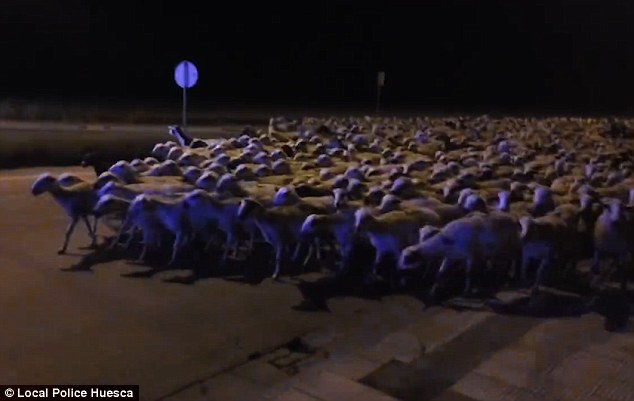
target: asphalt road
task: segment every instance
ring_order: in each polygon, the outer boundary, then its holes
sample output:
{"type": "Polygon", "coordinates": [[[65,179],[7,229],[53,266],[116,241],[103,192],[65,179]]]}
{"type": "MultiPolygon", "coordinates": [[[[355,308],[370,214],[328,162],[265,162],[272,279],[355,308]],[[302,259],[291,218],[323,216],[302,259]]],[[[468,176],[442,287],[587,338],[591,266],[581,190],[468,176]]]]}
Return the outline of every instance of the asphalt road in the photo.
{"type": "MultiPolygon", "coordinates": [[[[88,271],[68,271],[89,250],[78,249],[89,243],[85,227],[78,225],[66,255],[56,255],[67,219],[48,193],[35,198],[30,192],[30,186],[39,173],[46,171],[56,174],[68,171],[90,178],[93,172],[79,167],[6,170],[0,173],[0,204],[3,215],[0,221],[0,320],[4,323],[0,335],[0,384],[139,384],[143,401],[157,399],[193,382],[245,361],[251,353],[271,350],[302,334],[323,327],[367,324],[369,316],[387,321],[392,317],[402,319],[405,311],[420,313],[419,302],[397,296],[379,302],[346,297],[333,300],[329,314],[293,310],[292,306],[300,303],[302,298],[292,278],[285,277],[280,283],[267,279],[256,286],[215,277],[199,280],[190,285],[166,282],[169,276],[187,274],[187,270],[166,272],[150,277],[126,277],[130,273],[146,271],[146,267],[118,261],[95,265],[88,271]]],[[[102,235],[110,233],[102,226],[102,235]]]]}

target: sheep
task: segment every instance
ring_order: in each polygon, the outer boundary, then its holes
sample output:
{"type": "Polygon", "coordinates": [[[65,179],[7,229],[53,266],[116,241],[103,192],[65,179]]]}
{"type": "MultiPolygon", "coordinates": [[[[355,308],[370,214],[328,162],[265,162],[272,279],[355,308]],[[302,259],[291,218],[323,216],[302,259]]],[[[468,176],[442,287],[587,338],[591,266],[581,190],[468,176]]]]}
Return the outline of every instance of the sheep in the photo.
{"type": "Polygon", "coordinates": [[[533,204],[532,208],[530,210],[531,215],[534,217],[538,217],[542,216],[555,209],[556,205],[550,188],[538,186],[534,191],[533,204]]]}
{"type": "MultiPolygon", "coordinates": [[[[332,235],[338,247],[340,259],[338,272],[343,273],[349,261],[353,247],[355,238],[354,225],[354,210],[345,210],[327,214],[312,214],[307,217],[302,224],[300,234],[303,237],[332,235]]],[[[311,256],[309,252],[307,259],[311,256]]]]}
{"type": "Polygon", "coordinates": [[[95,247],[97,243],[97,219],[92,226],[87,217],[94,214],[93,209],[98,200],[97,195],[90,184],[83,182],[79,182],[73,185],[63,186],[49,173],[43,173],[36,178],[31,188],[32,195],[37,196],[43,193],[48,192],[52,195],[55,201],[60,205],[71,220],[66,229],[63,244],[58,250],[58,254],[65,253],[71,236],[78,221],[82,219],[85,223],[91,238],[91,247],[95,247]]]}
{"type": "Polygon", "coordinates": [[[210,243],[210,230],[213,226],[225,234],[225,247],[223,255],[220,263],[224,264],[229,256],[229,252],[233,251],[233,257],[237,256],[238,246],[238,240],[241,233],[247,231],[249,235],[249,242],[248,251],[252,250],[255,231],[248,225],[238,219],[238,209],[240,205],[240,199],[235,198],[231,199],[220,199],[200,189],[196,189],[189,193],[184,198],[184,206],[194,232],[203,236],[207,243],[207,248],[210,243]]]}
{"type": "Polygon", "coordinates": [[[256,183],[252,184],[245,182],[240,182],[230,174],[225,174],[217,180],[215,191],[224,196],[233,197],[251,197],[258,200],[260,202],[269,205],[271,201],[278,189],[276,186],[272,185],[256,183]]]}
{"type": "Polygon", "coordinates": [[[194,139],[185,134],[183,130],[180,126],[176,125],[171,125],[169,126],[168,127],[168,133],[176,139],[180,145],[181,146],[185,147],[190,146],[194,139]]]}
{"type": "Polygon", "coordinates": [[[519,219],[521,227],[522,252],[521,279],[523,283],[527,281],[527,271],[530,260],[535,259],[539,261],[539,266],[536,274],[536,278],[532,287],[533,291],[537,291],[542,281],[545,268],[551,265],[553,260],[557,257],[564,258],[569,255],[565,254],[566,248],[565,243],[569,238],[570,232],[565,220],[553,213],[535,218],[531,216],[524,216],[519,219]]]}
{"type": "Polygon", "coordinates": [[[354,229],[358,233],[365,232],[368,236],[370,241],[376,252],[372,268],[372,277],[376,276],[380,262],[387,256],[394,256],[397,260],[403,248],[416,242],[418,234],[418,230],[422,227],[430,223],[429,219],[430,215],[423,211],[393,211],[377,216],[372,213],[371,209],[364,207],[357,210],[354,215],[355,221],[354,229]]]}
{"type": "Polygon", "coordinates": [[[273,246],[275,254],[275,268],[271,278],[275,279],[279,276],[282,260],[284,253],[291,244],[297,243],[294,260],[297,256],[301,239],[301,228],[303,223],[310,213],[294,205],[288,206],[281,206],[266,208],[259,202],[253,199],[243,199],[240,204],[237,215],[240,220],[243,221],[250,218],[254,221],[265,241],[273,246]]]}
{"type": "Polygon", "coordinates": [[[81,167],[87,167],[92,166],[95,172],[96,176],[100,175],[104,172],[115,162],[111,157],[107,157],[101,152],[96,151],[92,149],[88,148],[83,151],[81,157],[81,167]]]}
{"type": "Polygon", "coordinates": [[[108,194],[100,197],[93,210],[96,219],[106,219],[105,224],[118,233],[114,240],[109,244],[108,249],[112,250],[117,244],[122,232],[128,227],[124,227],[122,223],[126,220],[126,215],[131,203],[131,200],[108,194]],[[109,224],[113,220],[119,220],[120,224],[116,227],[109,224]]]}
{"type": "Polygon", "coordinates": [[[431,295],[435,295],[438,287],[438,283],[450,266],[450,262],[457,261],[464,262],[466,266],[465,282],[463,294],[468,294],[471,289],[471,272],[476,261],[494,261],[514,263],[521,249],[520,228],[517,220],[508,214],[496,213],[487,215],[478,212],[453,221],[444,226],[440,232],[417,244],[405,248],[400,254],[398,267],[401,271],[413,268],[423,261],[430,258],[442,258],[442,262],[436,275],[436,281],[431,290],[431,295]]]}
{"type": "Polygon", "coordinates": [[[303,208],[317,214],[323,213],[334,212],[336,208],[334,204],[335,200],[334,196],[310,197],[299,197],[292,187],[281,187],[276,193],[272,201],[272,205],[276,206],[299,205],[303,208]]]}
{"type": "Polygon", "coordinates": [[[134,199],[137,195],[144,194],[167,195],[175,195],[185,193],[194,189],[192,185],[183,183],[179,184],[131,184],[125,185],[112,181],[97,191],[98,196],[100,197],[106,194],[113,194],[130,200],[134,199]]]}
{"type": "Polygon", "coordinates": [[[441,218],[434,210],[428,207],[431,203],[426,199],[414,199],[402,200],[392,194],[388,194],[383,197],[380,205],[377,207],[377,211],[381,214],[389,213],[389,212],[397,210],[408,211],[418,211],[427,215],[426,218],[429,222],[429,224],[438,225],[441,223],[441,218]]]}
{"type": "MultiPolygon", "coordinates": [[[[593,234],[594,242],[594,252],[591,269],[592,273],[596,275],[600,274],[600,262],[603,257],[608,256],[613,258],[618,269],[625,269],[625,261],[631,259],[632,251],[632,223],[627,218],[625,214],[623,205],[620,199],[608,198],[601,201],[604,207],[603,213],[597,218],[595,225],[593,234]]],[[[622,275],[621,287],[624,291],[627,285],[625,271],[622,275]]]]}
{"type": "Polygon", "coordinates": [[[141,194],[133,199],[128,210],[126,218],[122,226],[122,230],[117,237],[114,243],[118,243],[123,229],[130,227],[136,227],[142,230],[143,234],[143,248],[141,253],[137,260],[141,261],[145,260],[148,249],[152,246],[160,243],[160,237],[164,232],[168,232],[174,235],[171,257],[167,266],[172,266],[176,262],[179,251],[187,241],[188,236],[190,233],[182,202],[182,198],[172,198],[160,197],[155,195],[141,194]]]}

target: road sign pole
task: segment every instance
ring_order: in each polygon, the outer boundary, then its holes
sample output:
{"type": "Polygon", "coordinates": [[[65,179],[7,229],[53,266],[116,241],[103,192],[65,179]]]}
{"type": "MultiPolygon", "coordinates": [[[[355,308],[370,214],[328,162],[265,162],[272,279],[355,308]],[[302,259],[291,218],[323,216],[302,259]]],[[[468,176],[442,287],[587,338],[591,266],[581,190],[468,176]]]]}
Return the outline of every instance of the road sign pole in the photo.
{"type": "Polygon", "coordinates": [[[377,89],[376,106],[375,110],[376,114],[378,114],[380,110],[380,102],[381,90],[384,85],[385,79],[385,72],[383,71],[379,71],[377,75],[377,89]]]}
{"type": "Polygon", "coordinates": [[[187,93],[186,95],[187,89],[183,87],[182,109],[182,125],[184,130],[186,129],[187,123],[186,115],[187,103],[187,93]]]}
{"type": "Polygon", "coordinates": [[[183,130],[187,131],[186,130],[187,122],[186,114],[187,98],[186,90],[189,85],[189,63],[185,63],[184,66],[184,75],[183,96],[183,130]]]}

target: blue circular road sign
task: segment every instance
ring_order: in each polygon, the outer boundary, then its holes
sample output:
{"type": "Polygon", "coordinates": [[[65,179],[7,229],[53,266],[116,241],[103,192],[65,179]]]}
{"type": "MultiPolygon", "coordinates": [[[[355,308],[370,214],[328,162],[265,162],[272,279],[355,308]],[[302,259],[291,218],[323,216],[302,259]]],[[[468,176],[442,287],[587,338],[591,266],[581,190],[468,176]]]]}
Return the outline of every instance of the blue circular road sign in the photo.
{"type": "Polygon", "coordinates": [[[197,69],[194,64],[186,60],[181,62],[176,66],[175,71],[175,78],[176,82],[180,87],[185,89],[193,87],[196,83],[198,78],[198,73],[197,69]]]}

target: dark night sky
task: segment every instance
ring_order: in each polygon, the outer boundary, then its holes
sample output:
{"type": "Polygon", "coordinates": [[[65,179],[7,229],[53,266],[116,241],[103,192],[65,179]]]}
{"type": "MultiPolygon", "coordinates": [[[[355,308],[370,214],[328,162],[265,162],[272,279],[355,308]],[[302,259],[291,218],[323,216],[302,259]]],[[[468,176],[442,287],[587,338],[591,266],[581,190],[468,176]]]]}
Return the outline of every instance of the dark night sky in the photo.
{"type": "Polygon", "coordinates": [[[25,96],[53,95],[71,99],[84,97],[144,101],[173,98],[180,95],[173,79],[173,68],[181,59],[189,59],[198,66],[200,78],[191,95],[217,102],[231,102],[308,105],[373,103],[377,70],[386,70],[385,103],[396,105],[463,110],[589,111],[634,112],[632,68],[634,59],[634,2],[628,1],[476,1],[422,1],[361,8],[360,3],[333,4],[301,2],[268,7],[233,1],[227,8],[218,8],[219,2],[135,2],[72,0],[3,0],[0,6],[0,45],[3,51],[0,89],[4,95],[25,96]],[[210,4],[210,11],[199,4],[210,4]]]}

